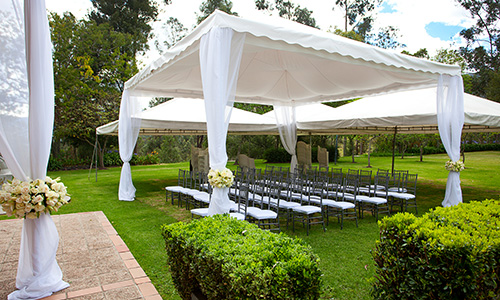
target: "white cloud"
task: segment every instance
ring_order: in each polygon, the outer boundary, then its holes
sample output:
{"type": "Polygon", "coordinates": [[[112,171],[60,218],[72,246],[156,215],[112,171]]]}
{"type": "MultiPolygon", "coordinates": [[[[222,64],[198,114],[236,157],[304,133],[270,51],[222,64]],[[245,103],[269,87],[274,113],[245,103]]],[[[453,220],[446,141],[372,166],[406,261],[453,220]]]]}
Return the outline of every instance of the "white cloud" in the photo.
{"type": "Polygon", "coordinates": [[[398,27],[402,36],[400,42],[407,45],[406,51],[414,52],[422,48],[426,48],[432,56],[437,50],[443,48],[456,48],[463,45],[463,41],[456,35],[454,40],[455,44],[451,45],[449,41],[445,41],[431,36],[425,31],[425,26],[431,22],[441,22],[447,25],[454,25],[466,27],[471,27],[472,20],[464,9],[453,0],[426,0],[414,1],[386,0],[389,5],[396,11],[390,14],[386,13],[379,13],[377,20],[377,24],[382,27],[390,25],[398,27]]]}

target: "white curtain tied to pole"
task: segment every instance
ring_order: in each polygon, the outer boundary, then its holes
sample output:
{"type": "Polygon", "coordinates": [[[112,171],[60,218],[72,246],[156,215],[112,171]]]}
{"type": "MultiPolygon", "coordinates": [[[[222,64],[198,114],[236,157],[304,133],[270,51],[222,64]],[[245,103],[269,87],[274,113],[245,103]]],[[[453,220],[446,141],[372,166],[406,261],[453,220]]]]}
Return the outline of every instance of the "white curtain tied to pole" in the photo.
{"type": "Polygon", "coordinates": [[[290,172],[294,172],[296,168],[297,164],[296,148],[297,140],[296,110],[295,106],[286,106],[274,105],[274,109],[276,121],[278,128],[280,136],[281,142],[285,149],[291,156],[290,172]]]}
{"type": "MultiPolygon", "coordinates": [[[[228,126],[233,105],[245,35],[241,33],[234,32],[229,28],[213,28],[201,38],[199,56],[200,54],[200,65],[206,114],[207,126],[207,135],[209,152],[210,168],[216,170],[223,170],[226,166],[227,160],[226,145],[226,141],[228,126]]],[[[218,188],[214,187],[208,210],[209,215],[228,213],[230,209],[230,202],[228,196],[228,188],[218,188]]]]}
{"type": "MultiPolygon", "coordinates": [[[[461,135],[464,122],[464,111],[463,82],[461,76],[454,76],[440,75],[437,90],[437,117],[440,136],[446,151],[448,155],[453,162],[457,162],[460,158],[461,135]]],[[[448,176],[445,195],[442,205],[446,207],[457,205],[462,202],[462,193],[460,185],[460,172],[450,171],[448,176]]]]}
{"type": "MultiPolygon", "coordinates": [[[[1,79],[0,92],[0,151],[15,178],[25,181],[32,179],[45,179],[50,150],[54,117],[54,91],[50,35],[44,0],[24,0],[24,10],[21,1],[0,0],[0,26],[3,30],[0,34],[0,41],[4,48],[0,56],[1,79]]],[[[59,239],[57,229],[50,215],[44,213],[37,219],[25,219],[23,225],[16,282],[17,290],[8,295],[8,300],[21,299],[37,299],[49,296],[53,293],[69,286],[62,278],[62,273],[56,261],[56,255],[59,239]]]]}
{"type": "Polygon", "coordinates": [[[130,161],[132,158],[139,133],[141,124],[141,118],[134,118],[133,116],[140,112],[140,98],[132,95],[131,96],[129,91],[125,90],[122,95],[119,118],[119,127],[118,131],[119,135],[119,149],[120,157],[123,162],[119,185],[119,200],[126,201],[133,201],[135,198],[135,194],[136,190],[133,184],[131,172],[130,161]]]}

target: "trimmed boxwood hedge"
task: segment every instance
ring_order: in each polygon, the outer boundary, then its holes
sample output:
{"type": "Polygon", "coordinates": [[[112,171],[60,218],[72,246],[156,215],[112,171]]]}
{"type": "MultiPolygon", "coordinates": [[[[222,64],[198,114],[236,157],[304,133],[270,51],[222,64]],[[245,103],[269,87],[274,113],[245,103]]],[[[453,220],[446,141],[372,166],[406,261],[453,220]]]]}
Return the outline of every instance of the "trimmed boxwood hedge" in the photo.
{"type": "Polygon", "coordinates": [[[290,162],[291,160],[291,155],[283,148],[267,148],[264,153],[264,157],[267,163],[283,163],[290,162]]]}
{"type": "Polygon", "coordinates": [[[174,283],[182,299],[191,299],[191,294],[200,291],[209,299],[318,299],[320,294],[322,273],[319,268],[319,258],[312,252],[311,248],[299,239],[293,239],[281,233],[277,234],[259,229],[256,225],[243,221],[239,221],[226,215],[215,215],[215,216],[194,220],[189,223],[176,223],[162,226],[162,233],[166,242],[166,248],[168,256],[168,262],[174,283]]]}
{"type": "Polygon", "coordinates": [[[418,218],[408,213],[394,215],[379,222],[381,233],[373,254],[376,266],[376,280],[374,281],[372,293],[375,299],[498,299],[500,295],[500,200],[486,200],[481,202],[473,202],[446,208],[439,207],[418,218]]]}

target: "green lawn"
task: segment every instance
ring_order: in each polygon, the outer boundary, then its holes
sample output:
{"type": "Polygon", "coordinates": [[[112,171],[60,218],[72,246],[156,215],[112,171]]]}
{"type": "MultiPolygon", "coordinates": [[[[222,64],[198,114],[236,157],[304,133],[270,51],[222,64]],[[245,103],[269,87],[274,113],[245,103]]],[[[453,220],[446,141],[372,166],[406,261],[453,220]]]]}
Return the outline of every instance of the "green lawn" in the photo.
{"type": "MultiPolygon", "coordinates": [[[[136,201],[130,202],[118,201],[118,185],[121,168],[111,168],[99,171],[96,183],[95,172],[90,173],[86,170],[51,172],[48,176],[61,177],[72,196],[72,202],[59,210],[61,214],[89,211],[103,211],[127,245],[164,299],[179,299],[166,266],[166,256],[160,230],[161,224],[190,220],[190,214],[184,210],[165,202],[164,186],[176,184],[177,170],[181,168],[188,169],[188,163],[147,166],[132,166],[134,184],[137,189],[136,201]]],[[[321,259],[321,268],[324,274],[325,299],[370,299],[370,285],[375,273],[371,253],[378,236],[378,228],[374,218],[365,214],[365,218],[359,221],[359,228],[350,220],[346,221],[342,231],[337,221],[331,222],[324,234],[319,226],[313,227],[308,237],[302,227],[294,233],[290,230],[285,231],[288,235],[298,237],[310,244],[321,259]]],[[[466,169],[461,174],[464,202],[489,198],[498,199],[500,194],[500,173],[497,169],[500,164],[500,152],[478,152],[466,154],[466,169]]],[[[418,157],[396,158],[396,169],[406,169],[419,174],[417,197],[419,205],[419,214],[439,205],[443,199],[447,174],[444,165],[448,158],[444,155],[430,155],[424,157],[424,161],[420,163],[418,157]]],[[[367,157],[357,157],[355,163],[350,163],[350,157],[340,159],[336,167],[359,169],[367,166],[367,157]]],[[[371,157],[371,164],[374,171],[378,168],[391,169],[391,157],[371,157]]],[[[257,161],[257,167],[264,167],[263,161],[257,161]]],[[[235,167],[229,162],[229,168],[235,167]]],[[[289,164],[273,164],[285,166],[289,164]]]]}

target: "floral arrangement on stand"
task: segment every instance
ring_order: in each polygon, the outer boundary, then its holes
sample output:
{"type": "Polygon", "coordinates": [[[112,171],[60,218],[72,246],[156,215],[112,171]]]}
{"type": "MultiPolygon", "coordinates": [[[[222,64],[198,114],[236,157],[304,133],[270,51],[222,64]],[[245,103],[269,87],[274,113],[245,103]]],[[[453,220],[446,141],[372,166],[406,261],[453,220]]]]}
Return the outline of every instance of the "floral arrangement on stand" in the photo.
{"type": "Polygon", "coordinates": [[[458,161],[454,162],[452,160],[448,160],[445,165],[446,170],[455,172],[459,172],[465,169],[465,165],[462,161],[458,161]]]}
{"type": "Polygon", "coordinates": [[[223,171],[211,169],[210,170],[207,177],[209,182],[211,186],[219,188],[222,188],[229,187],[233,184],[234,178],[232,171],[227,168],[226,167],[223,171]]]}
{"type": "Polygon", "coordinates": [[[15,178],[10,182],[3,184],[0,194],[0,204],[8,216],[14,215],[16,218],[35,219],[39,217],[41,213],[46,213],[57,212],[60,207],[70,201],[70,198],[65,185],[60,180],[60,178],[52,179],[46,176],[45,180],[38,179],[27,181],[21,181],[15,178]]]}

